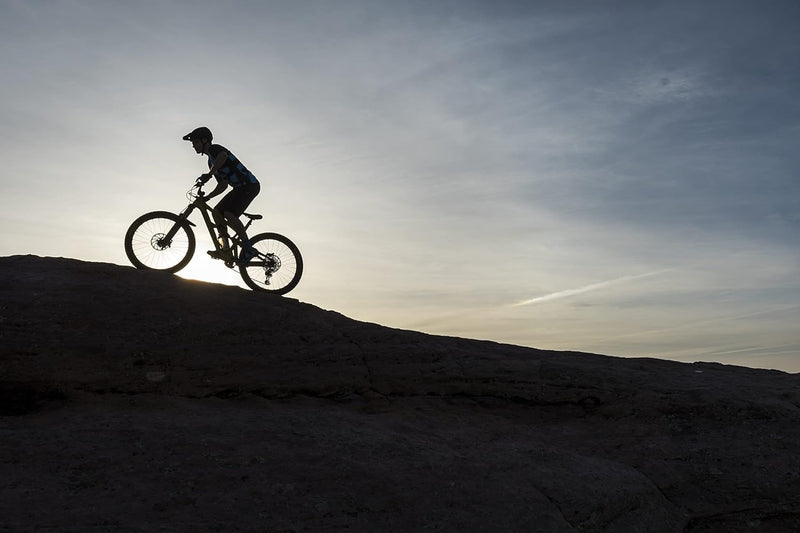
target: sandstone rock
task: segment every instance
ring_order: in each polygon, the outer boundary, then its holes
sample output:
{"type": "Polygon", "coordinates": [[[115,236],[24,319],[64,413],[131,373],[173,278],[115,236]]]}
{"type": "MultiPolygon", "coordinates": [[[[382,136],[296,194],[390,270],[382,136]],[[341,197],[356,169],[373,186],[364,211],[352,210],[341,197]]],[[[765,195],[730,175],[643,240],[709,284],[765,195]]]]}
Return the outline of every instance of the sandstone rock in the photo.
{"type": "Polygon", "coordinates": [[[398,330],[361,322],[301,302],[119,266],[64,259],[15,256],[0,260],[0,530],[169,531],[419,531],[800,531],[800,390],[799,375],[706,363],[693,364],[540,350],[398,330]]]}

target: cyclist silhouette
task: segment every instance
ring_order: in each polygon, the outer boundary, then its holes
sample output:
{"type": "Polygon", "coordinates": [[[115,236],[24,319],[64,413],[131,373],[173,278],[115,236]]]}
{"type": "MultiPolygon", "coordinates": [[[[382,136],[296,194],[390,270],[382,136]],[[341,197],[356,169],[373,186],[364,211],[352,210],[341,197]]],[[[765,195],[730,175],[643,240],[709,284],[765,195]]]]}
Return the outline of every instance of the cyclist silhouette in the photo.
{"type": "Polygon", "coordinates": [[[260,184],[256,177],[226,148],[218,144],[212,144],[213,136],[208,127],[199,127],[182,137],[184,140],[191,141],[194,150],[199,154],[208,156],[209,171],[199,177],[197,181],[204,184],[214,176],[218,184],[205,198],[207,200],[223,193],[229,186],[233,189],[218,202],[212,212],[213,217],[222,240],[222,247],[220,251],[212,250],[207,253],[217,259],[230,260],[232,256],[227,231],[227,226],[231,227],[239,236],[243,243],[239,261],[246,261],[255,255],[243,224],[239,218],[260,191],[260,184]]]}

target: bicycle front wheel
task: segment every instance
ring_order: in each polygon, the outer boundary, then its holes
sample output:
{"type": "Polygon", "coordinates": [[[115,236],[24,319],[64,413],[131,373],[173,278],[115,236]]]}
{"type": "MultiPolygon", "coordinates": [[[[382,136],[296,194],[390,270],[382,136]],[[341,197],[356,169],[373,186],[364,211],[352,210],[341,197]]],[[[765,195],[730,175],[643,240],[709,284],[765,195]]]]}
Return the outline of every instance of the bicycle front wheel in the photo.
{"type": "Polygon", "coordinates": [[[158,211],[145,214],[134,221],[129,228],[125,237],[125,251],[132,264],[138,268],[156,270],[172,273],[177,272],[188,264],[192,257],[195,250],[195,236],[187,221],[170,212],[158,211]]]}
{"type": "Polygon", "coordinates": [[[299,283],[303,270],[303,262],[302,257],[296,245],[286,237],[276,233],[262,233],[251,238],[252,246],[258,254],[238,268],[245,283],[255,291],[263,291],[281,295],[288,293],[299,283]]]}

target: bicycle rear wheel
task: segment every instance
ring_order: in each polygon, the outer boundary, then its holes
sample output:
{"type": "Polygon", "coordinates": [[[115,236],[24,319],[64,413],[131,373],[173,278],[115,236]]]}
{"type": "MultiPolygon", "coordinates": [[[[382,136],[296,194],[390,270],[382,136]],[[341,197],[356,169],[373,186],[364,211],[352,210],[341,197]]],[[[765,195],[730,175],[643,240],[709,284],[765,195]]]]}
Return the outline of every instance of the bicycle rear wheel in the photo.
{"type": "Polygon", "coordinates": [[[257,255],[239,267],[240,273],[245,283],[255,291],[263,291],[281,295],[288,293],[299,283],[303,270],[303,262],[302,257],[296,245],[286,237],[276,233],[262,233],[251,238],[252,247],[256,250],[257,255]]]}
{"type": "Polygon", "coordinates": [[[132,264],[138,268],[156,270],[172,273],[177,272],[188,264],[194,254],[196,242],[194,234],[187,221],[170,212],[158,211],[145,214],[134,221],[129,228],[125,237],[125,251],[132,264]],[[169,240],[167,236],[171,233],[175,233],[169,240]]]}

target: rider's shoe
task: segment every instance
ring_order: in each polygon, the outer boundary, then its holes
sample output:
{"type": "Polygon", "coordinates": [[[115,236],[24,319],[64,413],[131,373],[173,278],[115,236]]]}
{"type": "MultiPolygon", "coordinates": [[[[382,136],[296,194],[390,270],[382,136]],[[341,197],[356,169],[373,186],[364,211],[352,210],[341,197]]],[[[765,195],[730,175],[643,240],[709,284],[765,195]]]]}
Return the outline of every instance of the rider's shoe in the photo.
{"type": "Polygon", "coordinates": [[[215,259],[219,259],[224,260],[227,264],[227,262],[232,260],[233,258],[230,248],[223,248],[218,250],[208,250],[208,255],[215,259]]]}

